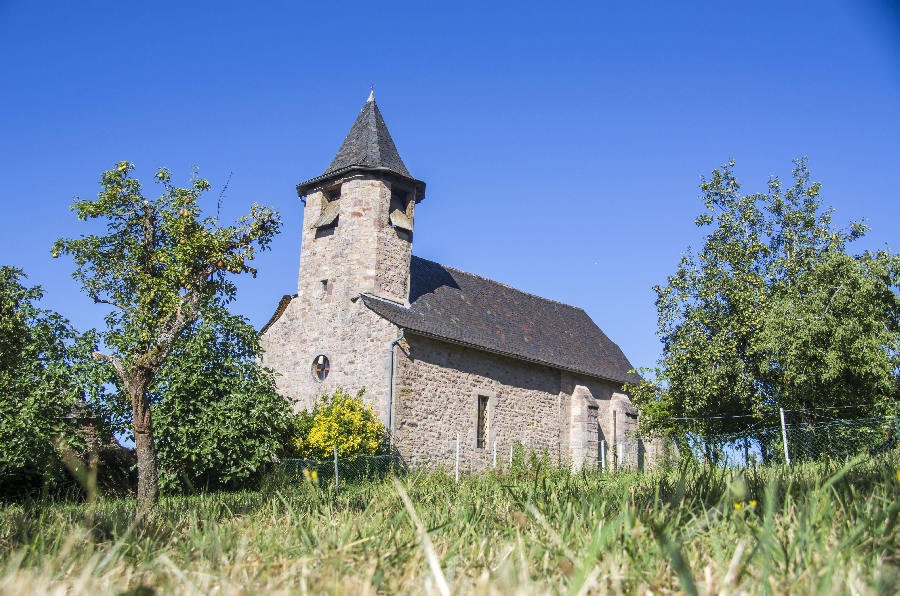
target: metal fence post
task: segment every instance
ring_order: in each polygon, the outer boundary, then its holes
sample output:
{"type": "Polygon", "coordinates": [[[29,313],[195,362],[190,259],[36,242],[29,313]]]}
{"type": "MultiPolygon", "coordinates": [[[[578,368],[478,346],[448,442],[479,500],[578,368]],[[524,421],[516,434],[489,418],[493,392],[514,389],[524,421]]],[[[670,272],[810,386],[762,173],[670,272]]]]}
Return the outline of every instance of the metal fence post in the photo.
{"type": "Polygon", "coordinates": [[[780,408],[781,427],[782,431],[784,451],[787,466],[791,464],[790,455],[789,457],[788,440],[785,418],[784,409],[780,408]]]}
{"type": "Polygon", "coordinates": [[[460,435],[461,434],[457,433],[456,443],[455,466],[455,480],[457,484],[459,480],[459,470],[460,448],[460,435]]]}
{"type": "Polygon", "coordinates": [[[601,469],[602,472],[606,473],[606,447],[605,440],[601,440],[600,445],[601,469]]]}
{"type": "Polygon", "coordinates": [[[335,487],[337,490],[339,481],[338,470],[338,459],[337,448],[335,444],[334,449],[334,460],[335,482],[335,487]]]}

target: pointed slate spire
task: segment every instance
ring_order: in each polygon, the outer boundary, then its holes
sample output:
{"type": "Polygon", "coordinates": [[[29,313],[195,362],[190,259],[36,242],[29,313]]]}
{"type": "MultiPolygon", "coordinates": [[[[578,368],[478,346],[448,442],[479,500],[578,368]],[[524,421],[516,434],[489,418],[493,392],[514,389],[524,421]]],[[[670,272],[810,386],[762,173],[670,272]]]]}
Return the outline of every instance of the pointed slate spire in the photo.
{"type": "Polygon", "coordinates": [[[326,171],[324,176],[348,166],[383,167],[408,178],[412,178],[400,157],[374,98],[373,90],[337,154],[326,171]]]}

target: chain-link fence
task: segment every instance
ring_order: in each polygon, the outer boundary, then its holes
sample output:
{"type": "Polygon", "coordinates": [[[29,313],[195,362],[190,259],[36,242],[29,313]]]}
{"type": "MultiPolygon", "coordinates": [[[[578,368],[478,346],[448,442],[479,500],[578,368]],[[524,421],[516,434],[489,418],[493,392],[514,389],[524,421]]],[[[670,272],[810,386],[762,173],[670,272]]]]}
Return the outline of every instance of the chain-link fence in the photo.
{"type": "Polygon", "coordinates": [[[688,433],[680,437],[670,437],[667,441],[670,445],[669,451],[674,458],[688,457],[709,465],[747,467],[757,465],[771,465],[827,459],[842,460],[862,454],[873,456],[888,452],[900,445],[900,425],[896,416],[858,419],[836,419],[812,422],[805,422],[750,428],[741,432],[709,436],[688,433]]]}
{"type": "Polygon", "coordinates": [[[403,474],[406,470],[400,457],[392,455],[380,455],[376,456],[362,455],[357,455],[352,457],[336,458],[326,460],[304,459],[294,458],[282,460],[280,468],[282,474],[293,480],[308,480],[320,485],[379,479],[390,475],[403,474]]]}
{"type": "Polygon", "coordinates": [[[478,473],[493,470],[502,472],[527,462],[542,461],[549,465],[568,467],[575,471],[594,471],[609,473],[624,471],[648,471],[665,461],[674,462],[686,458],[705,465],[724,467],[750,467],[760,465],[779,465],[827,459],[841,460],[863,454],[874,457],[900,447],[900,422],[896,416],[858,419],[836,419],[773,425],[769,419],[740,432],[707,436],[691,433],[663,438],[627,437],[612,444],[600,441],[596,453],[582,453],[579,460],[556,445],[531,445],[516,440],[507,446],[494,442],[473,453],[463,452],[457,441],[455,450],[449,454],[417,454],[417,458],[407,461],[397,455],[357,456],[323,460],[307,459],[284,459],[279,467],[285,476],[296,481],[308,481],[323,486],[380,479],[392,475],[405,474],[411,468],[443,469],[459,478],[460,473],[478,473]]]}

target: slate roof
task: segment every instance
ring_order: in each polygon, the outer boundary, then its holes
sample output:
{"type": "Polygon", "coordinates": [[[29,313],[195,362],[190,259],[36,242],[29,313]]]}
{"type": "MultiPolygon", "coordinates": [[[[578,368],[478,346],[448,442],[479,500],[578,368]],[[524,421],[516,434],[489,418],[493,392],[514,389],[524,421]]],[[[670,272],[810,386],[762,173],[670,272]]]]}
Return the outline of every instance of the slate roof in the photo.
{"type": "Polygon", "coordinates": [[[285,295],[281,298],[274,314],[264,326],[260,330],[259,334],[260,336],[264,335],[269,328],[279,319],[286,310],[293,298],[297,298],[298,294],[292,295],[285,295]]]}
{"type": "Polygon", "coordinates": [[[401,159],[375,100],[373,93],[365,104],[333,160],[325,172],[319,176],[301,183],[297,187],[301,194],[319,182],[353,169],[380,169],[389,171],[415,182],[417,187],[421,187],[420,195],[424,193],[424,183],[412,177],[401,159]]]}
{"type": "Polygon", "coordinates": [[[411,177],[397,150],[374,98],[370,98],[365,104],[335,157],[324,174],[328,174],[349,166],[385,167],[405,177],[411,177]]]}
{"type": "Polygon", "coordinates": [[[410,271],[411,286],[408,307],[367,294],[362,296],[365,305],[380,316],[409,331],[465,345],[617,382],[639,382],[638,375],[627,372],[633,368],[619,347],[611,341],[582,309],[532,295],[491,280],[413,256],[410,271]]]}

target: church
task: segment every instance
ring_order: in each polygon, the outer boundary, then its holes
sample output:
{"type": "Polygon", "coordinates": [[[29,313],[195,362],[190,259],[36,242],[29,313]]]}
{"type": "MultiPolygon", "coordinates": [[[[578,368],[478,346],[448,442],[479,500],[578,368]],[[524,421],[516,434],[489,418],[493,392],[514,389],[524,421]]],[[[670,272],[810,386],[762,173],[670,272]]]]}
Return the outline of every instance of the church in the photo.
{"type": "Polygon", "coordinates": [[[261,333],[263,364],[276,371],[278,390],[308,409],[320,395],[340,388],[353,393],[365,387],[364,399],[369,402],[391,433],[393,448],[409,466],[453,466],[459,437],[460,469],[478,470],[508,459],[511,445],[519,444],[571,462],[575,469],[608,465],[643,467],[649,454],[642,442],[632,439],[638,415],[622,385],[639,379],[622,350],[579,308],[533,295],[494,281],[412,255],[417,205],[425,199],[426,183],[413,177],[401,160],[372,92],[329,167],[322,174],[297,185],[298,196],[305,203],[297,294],[284,296],[261,333]]]}

